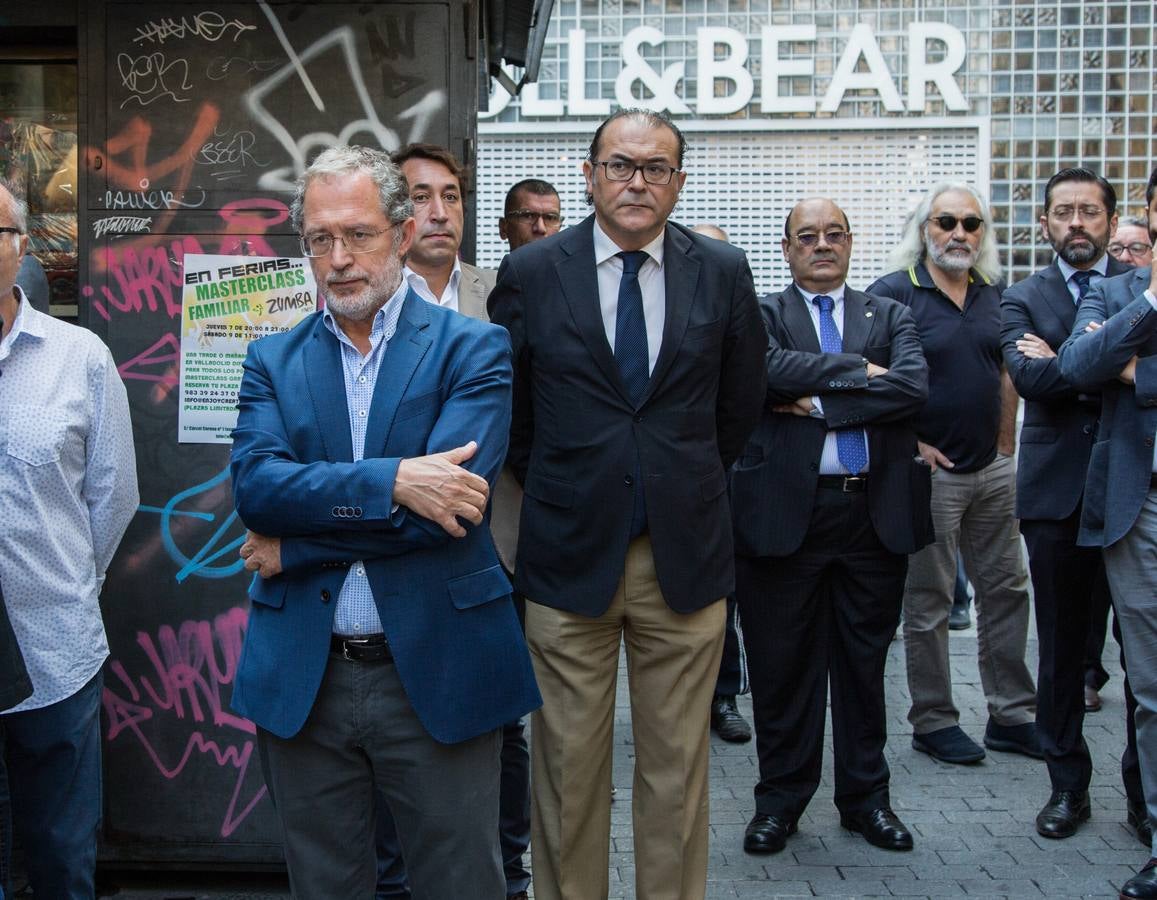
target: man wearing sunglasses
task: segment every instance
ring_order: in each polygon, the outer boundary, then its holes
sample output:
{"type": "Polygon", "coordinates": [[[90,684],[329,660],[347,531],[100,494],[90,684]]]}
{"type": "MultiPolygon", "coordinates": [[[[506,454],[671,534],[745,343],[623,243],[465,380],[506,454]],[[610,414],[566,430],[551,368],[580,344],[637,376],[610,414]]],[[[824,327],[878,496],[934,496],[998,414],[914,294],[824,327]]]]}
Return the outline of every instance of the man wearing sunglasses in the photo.
{"type": "Polygon", "coordinates": [[[534,177],[517,183],[510,188],[505,199],[503,216],[498,219],[500,237],[508,242],[511,251],[532,242],[557,233],[566,219],[561,213],[560,199],[556,189],[548,182],[534,177]]]}
{"type": "MultiPolygon", "coordinates": [[[[1093,614],[1100,615],[1102,634],[1110,597],[1099,550],[1077,547],[1087,467],[1101,411],[1100,392],[1079,391],[1061,375],[1056,353],[1072,331],[1080,301],[1100,282],[1131,270],[1106,252],[1116,225],[1116,192],[1106,180],[1087,168],[1068,168],[1055,173],[1045,185],[1041,233],[1057,254],[1052,263],[1005,291],[1002,302],[1002,348],[1008,371],[1026,402],[1017,476],[1016,511],[1029,553],[1039,647],[1037,728],[1051,783],[1051,795],[1036,820],[1037,832],[1048,838],[1069,838],[1090,815],[1091,755],[1082,733],[1086,706],[1085,661],[1093,614]]],[[[1148,825],[1131,727],[1129,745],[1122,762],[1130,821],[1140,834],[1148,825]]]]}
{"type": "Polygon", "coordinates": [[[965,764],[982,760],[986,751],[962,730],[952,694],[948,627],[959,551],[976,594],[979,668],[990,714],[983,737],[986,748],[1041,757],[1035,730],[1036,687],[1025,661],[1029,613],[1028,579],[1015,520],[1014,432],[1018,398],[1003,368],[1000,344],[1000,264],[989,213],[979,193],[966,183],[942,183],[932,188],[917,205],[889,261],[897,270],[870,285],[869,291],[893,297],[912,308],[929,368],[929,396],[915,423],[920,455],[932,470],[931,506],[937,540],[910,559],[904,602],[904,635],[914,748],[946,763],[965,764]]]}

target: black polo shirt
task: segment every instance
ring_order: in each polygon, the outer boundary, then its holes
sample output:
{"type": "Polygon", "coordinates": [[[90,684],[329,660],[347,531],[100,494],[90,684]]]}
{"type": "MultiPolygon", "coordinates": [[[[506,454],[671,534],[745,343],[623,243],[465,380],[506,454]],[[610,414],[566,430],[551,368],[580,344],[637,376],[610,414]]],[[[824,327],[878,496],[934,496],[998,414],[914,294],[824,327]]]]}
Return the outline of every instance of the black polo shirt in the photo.
{"type": "Polygon", "coordinates": [[[988,280],[972,270],[963,310],[936,286],[922,261],[913,268],[888,274],[870,285],[867,292],[890,297],[910,307],[915,319],[929,369],[929,398],[913,423],[919,439],[939,449],[955,466],[953,471],[965,473],[982,469],[995,459],[1001,412],[1001,374],[1003,362],[1000,345],[1000,299],[1005,284],[988,280]]]}

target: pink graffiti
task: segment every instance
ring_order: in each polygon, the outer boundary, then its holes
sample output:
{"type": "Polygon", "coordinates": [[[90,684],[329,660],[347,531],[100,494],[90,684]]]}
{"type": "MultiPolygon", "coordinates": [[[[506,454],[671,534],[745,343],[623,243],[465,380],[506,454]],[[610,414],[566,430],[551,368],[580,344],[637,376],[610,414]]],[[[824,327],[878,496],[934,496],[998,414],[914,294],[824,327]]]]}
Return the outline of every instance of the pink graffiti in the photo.
{"type": "Polygon", "coordinates": [[[175,628],[163,624],[154,636],[143,631],[137,633],[137,642],[152,669],[134,678],[119,659],[110,661],[109,670],[123,690],[121,694],[111,678],[103,690],[103,703],[109,723],[106,739],[110,744],[127,732],[136,738],[157,771],[170,782],[179,778],[191,760],[206,758],[213,766],[236,769],[236,780],[222,819],[220,835],[227,838],[248,816],[266,794],[265,786],[250,784],[247,798],[242,799],[254,746],[255,725],[223,708],[222,689],[233,684],[247,621],[246,609],[235,607],[209,621],[192,619],[175,628]],[[192,726],[182,751],[176,760],[166,760],[151,740],[149,723],[164,716],[169,728],[179,721],[192,726]]]}

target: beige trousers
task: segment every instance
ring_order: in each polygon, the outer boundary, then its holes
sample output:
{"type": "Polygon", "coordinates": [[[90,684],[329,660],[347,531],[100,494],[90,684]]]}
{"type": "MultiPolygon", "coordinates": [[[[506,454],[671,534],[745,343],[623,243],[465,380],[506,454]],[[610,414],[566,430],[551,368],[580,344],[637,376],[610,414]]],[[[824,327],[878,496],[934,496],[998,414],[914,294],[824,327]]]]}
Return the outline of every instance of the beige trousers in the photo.
{"type": "Polygon", "coordinates": [[[632,803],[637,900],[701,900],[705,896],[708,852],[709,709],[722,652],[726,607],[722,600],[692,614],[676,614],[664,601],[657,581],[649,537],[643,535],[630,544],[622,578],[607,613],[594,619],[528,602],[526,634],[544,705],[532,718],[532,863],[535,900],[606,900],[609,888],[610,815],[614,712],[620,641],[626,645],[635,756],[632,803]]]}

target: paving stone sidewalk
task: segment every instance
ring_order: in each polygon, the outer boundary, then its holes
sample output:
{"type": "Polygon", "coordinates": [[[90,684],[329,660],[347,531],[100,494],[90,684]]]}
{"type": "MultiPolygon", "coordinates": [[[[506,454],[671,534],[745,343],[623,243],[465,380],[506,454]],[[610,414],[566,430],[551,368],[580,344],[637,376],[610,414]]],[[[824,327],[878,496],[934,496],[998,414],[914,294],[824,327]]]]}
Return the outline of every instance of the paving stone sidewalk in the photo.
{"type": "MultiPolygon", "coordinates": [[[[1104,709],[1086,718],[1085,734],[1093,755],[1092,818],[1074,838],[1055,842],[1037,836],[1032,821],[1049,793],[1044,763],[1011,754],[992,753],[979,765],[964,767],[943,765],[911,749],[903,641],[893,642],[886,674],[890,737],[887,750],[894,808],[915,835],[915,850],[904,854],[880,850],[840,828],[832,797],[830,726],[823,784],[785,851],[772,857],[752,857],[742,851],[742,833],[753,811],[752,788],[756,778],[755,744],[731,745],[712,737],[711,832],[708,896],[710,900],[789,897],[1032,898],[1045,896],[1107,898],[1146,861],[1147,854],[1125,826],[1125,804],[1118,763],[1124,740],[1123,698],[1116,645],[1109,639],[1104,661],[1113,678],[1102,693],[1104,709]]],[[[633,845],[630,817],[632,749],[625,668],[620,671],[614,779],[617,790],[612,812],[611,894],[615,900],[635,900],[633,845]]],[[[113,896],[126,900],[161,900],[165,898],[282,898],[288,896],[282,881],[265,877],[231,878],[155,874],[124,880],[113,896]]],[[[965,730],[979,741],[988,717],[977,671],[975,629],[953,634],[950,646],[956,697],[965,730]]],[[[740,710],[750,718],[750,697],[740,697],[740,710]]],[[[1029,642],[1030,667],[1035,671],[1036,643],[1029,642]]]]}

